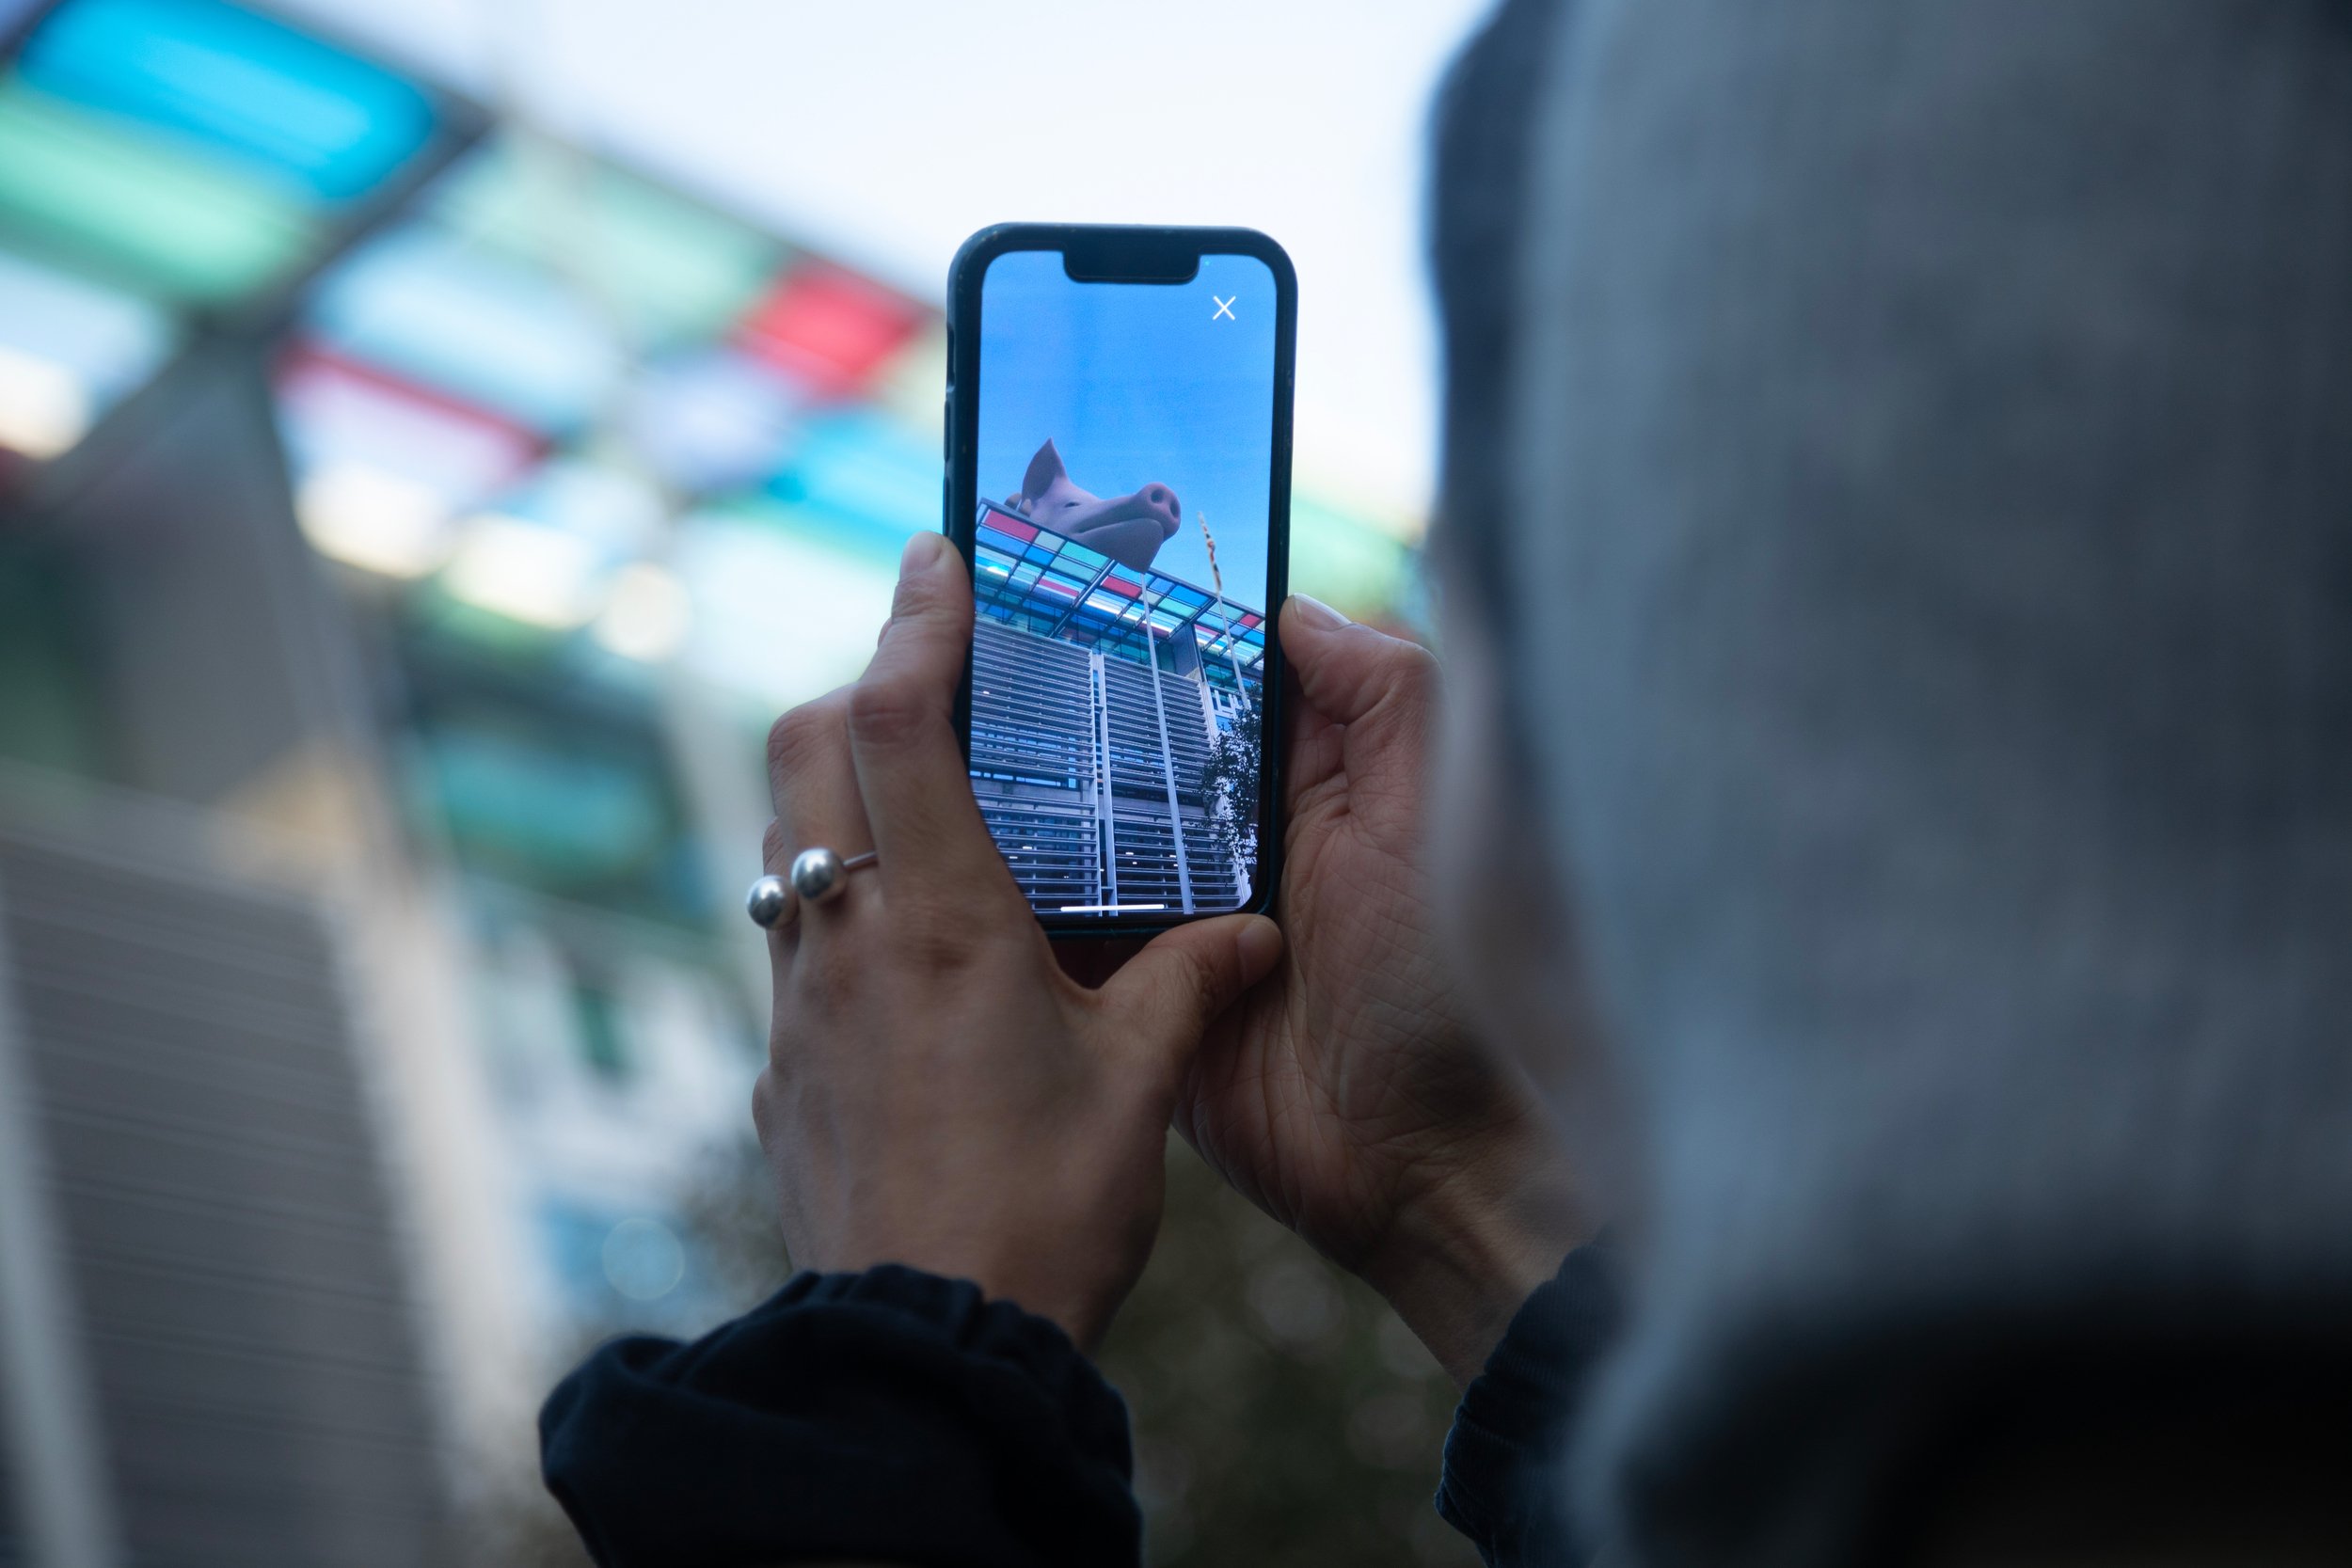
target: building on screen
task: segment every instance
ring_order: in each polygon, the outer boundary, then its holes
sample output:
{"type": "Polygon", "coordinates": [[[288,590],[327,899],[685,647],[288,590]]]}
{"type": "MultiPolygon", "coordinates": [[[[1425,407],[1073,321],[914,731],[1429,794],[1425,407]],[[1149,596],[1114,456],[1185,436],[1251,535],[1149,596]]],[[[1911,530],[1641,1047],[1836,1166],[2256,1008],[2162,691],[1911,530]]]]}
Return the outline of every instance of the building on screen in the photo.
{"type": "Polygon", "coordinates": [[[1248,872],[1214,824],[1216,804],[1202,779],[1213,750],[1257,704],[1265,651],[1263,613],[1156,570],[1131,568],[985,501],[976,530],[975,577],[978,602],[973,684],[971,771],[983,816],[1028,900],[1042,913],[1182,913],[1234,908],[1248,897],[1248,872]]]}

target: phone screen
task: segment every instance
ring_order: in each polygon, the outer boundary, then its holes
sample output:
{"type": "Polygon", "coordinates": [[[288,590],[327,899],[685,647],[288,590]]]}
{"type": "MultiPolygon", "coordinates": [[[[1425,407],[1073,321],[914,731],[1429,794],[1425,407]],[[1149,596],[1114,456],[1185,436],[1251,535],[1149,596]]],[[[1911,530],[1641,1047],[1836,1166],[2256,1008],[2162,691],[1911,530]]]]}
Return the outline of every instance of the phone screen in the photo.
{"type": "Polygon", "coordinates": [[[977,608],[970,699],[970,772],[982,815],[1031,907],[1051,923],[1151,924],[1249,907],[1261,882],[1268,610],[1281,578],[1277,450],[1279,282],[1266,261],[1251,254],[1204,254],[1184,281],[1077,280],[1058,250],[1015,249],[992,258],[980,281],[973,566],[977,608]]]}

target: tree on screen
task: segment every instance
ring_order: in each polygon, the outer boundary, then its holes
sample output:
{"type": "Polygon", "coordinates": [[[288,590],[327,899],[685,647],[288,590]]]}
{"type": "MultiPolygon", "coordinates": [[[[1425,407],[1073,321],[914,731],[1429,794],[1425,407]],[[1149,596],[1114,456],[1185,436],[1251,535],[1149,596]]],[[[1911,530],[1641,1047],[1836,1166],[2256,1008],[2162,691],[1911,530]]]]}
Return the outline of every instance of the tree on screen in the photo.
{"type": "Polygon", "coordinates": [[[1245,699],[1230,729],[1221,728],[1211,746],[1201,770],[1200,788],[1207,815],[1210,839],[1232,865],[1237,879],[1246,881],[1256,862],[1258,824],[1258,783],[1261,778],[1262,729],[1259,705],[1245,699]]]}

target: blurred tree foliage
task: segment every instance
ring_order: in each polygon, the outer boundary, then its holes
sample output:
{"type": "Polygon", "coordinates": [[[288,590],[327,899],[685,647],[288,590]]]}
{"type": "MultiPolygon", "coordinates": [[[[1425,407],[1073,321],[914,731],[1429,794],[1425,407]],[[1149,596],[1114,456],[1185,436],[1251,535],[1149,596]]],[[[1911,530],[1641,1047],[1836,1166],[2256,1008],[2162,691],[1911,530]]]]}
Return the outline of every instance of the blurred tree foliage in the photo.
{"type": "MultiPolygon", "coordinates": [[[[1227,1189],[1180,1141],[1170,1139],[1167,1213],[1154,1257],[1110,1334],[1101,1362],[1134,1413],[1137,1491],[1147,1512],[1146,1561],[1157,1568],[1273,1568],[1345,1563],[1357,1568],[1476,1568],[1476,1553],[1436,1515],[1430,1501],[1455,1390],[1432,1359],[1377,1297],[1227,1189]]],[[[714,1323],[764,1298],[787,1274],[763,1159],[749,1141],[717,1159],[682,1210],[707,1299],[701,1315],[714,1323]]],[[[495,1560],[532,1568],[572,1568],[586,1561],[549,1499],[509,1492],[495,1497],[478,1541],[496,1541],[495,1560]]],[[[623,1327],[598,1324],[580,1344],[623,1327]]]]}
{"type": "Polygon", "coordinates": [[[1142,1281],[1116,1322],[1101,1358],[1105,1372],[1129,1401],[1135,1422],[1138,1492],[1147,1509],[1147,1561],[1168,1568],[1217,1565],[1474,1565],[1477,1555],[1432,1509],[1439,1450],[1456,1396],[1451,1382],[1380,1299],[1231,1191],[1179,1141],[1170,1139],[1168,1209],[1158,1244],[1142,1281]]]}

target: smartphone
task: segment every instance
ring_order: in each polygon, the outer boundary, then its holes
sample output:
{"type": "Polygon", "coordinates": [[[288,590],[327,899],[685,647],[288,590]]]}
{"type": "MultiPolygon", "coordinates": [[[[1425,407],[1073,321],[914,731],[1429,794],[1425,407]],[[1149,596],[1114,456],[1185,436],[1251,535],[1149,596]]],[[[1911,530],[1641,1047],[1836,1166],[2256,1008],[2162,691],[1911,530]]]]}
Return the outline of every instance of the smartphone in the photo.
{"type": "Polygon", "coordinates": [[[1281,658],[1271,618],[1286,594],[1296,279],[1284,250],[1250,230],[1010,224],[979,231],[958,251],[949,278],[946,527],[971,567],[977,614],[958,718],[980,812],[1032,910],[1055,937],[1143,934],[1200,916],[1271,910],[1279,860],[1281,658]]]}

